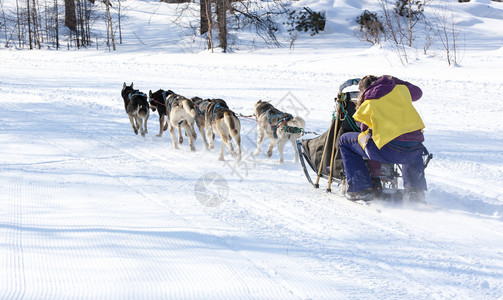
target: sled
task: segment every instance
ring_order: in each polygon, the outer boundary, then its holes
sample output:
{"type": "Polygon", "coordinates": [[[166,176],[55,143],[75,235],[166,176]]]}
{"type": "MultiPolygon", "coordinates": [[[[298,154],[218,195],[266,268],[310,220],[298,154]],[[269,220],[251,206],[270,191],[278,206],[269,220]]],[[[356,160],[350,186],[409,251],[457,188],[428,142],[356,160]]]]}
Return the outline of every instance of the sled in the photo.
{"type": "MultiPolygon", "coordinates": [[[[340,85],[338,94],[335,100],[335,107],[329,129],[322,134],[311,138],[301,137],[296,142],[300,162],[308,182],[316,188],[319,188],[319,184],[320,178],[328,180],[327,192],[331,192],[331,187],[332,183],[336,183],[345,192],[346,188],[344,182],[345,175],[341,156],[338,145],[340,136],[344,133],[349,132],[361,132],[357,122],[351,117],[355,112],[355,104],[359,94],[358,89],[359,78],[348,80],[340,85]],[[310,176],[313,171],[315,174],[315,180],[310,176]]],[[[399,188],[399,180],[401,180],[401,165],[390,163],[381,163],[381,170],[379,178],[381,182],[382,188],[379,197],[383,199],[400,201],[404,193],[403,189],[399,188]]],[[[423,160],[423,170],[427,167],[428,163],[432,159],[432,155],[424,147],[423,160]]]]}

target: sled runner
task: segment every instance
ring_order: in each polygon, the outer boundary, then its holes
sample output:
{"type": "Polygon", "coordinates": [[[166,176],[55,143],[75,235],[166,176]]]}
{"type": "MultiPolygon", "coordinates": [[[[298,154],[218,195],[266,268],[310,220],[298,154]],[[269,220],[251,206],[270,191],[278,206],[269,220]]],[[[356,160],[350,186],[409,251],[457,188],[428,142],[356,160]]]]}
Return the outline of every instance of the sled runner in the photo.
{"type": "MultiPolygon", "coordinates": [[[[323,178],[328,180],[327,192],[331,192],[331,186],[333,182],[342,187],[342,191],[345,191],[344,178],[344,169],[339,148],[339,139],[342,134],[348,132],[360,132],[360,128],[352,117],[355,112],[355,103],[359,95],[358,86],[360,79],[356,78],[348,80],[341,85],[337,96],[335,99],[335,108],[329,129],[324,133],[313,138],[301,138],[297,140],[298,153],[303,170],[308,182],[316,188],[319,188],[319,179],[323,178]],[[317,174],[313,183],[308,167],[317,174]]],[[[378,195],[378,199],[401,201],[405,190],[399,188],[399,180],[401,177],[401,166],[397,164],[387,163],[381,163],[381,169],[379,178],[382,188],[378,195]]],[[[432,156],[424,147],[423,160],[423,167],[426,168],[432,156]]]]}

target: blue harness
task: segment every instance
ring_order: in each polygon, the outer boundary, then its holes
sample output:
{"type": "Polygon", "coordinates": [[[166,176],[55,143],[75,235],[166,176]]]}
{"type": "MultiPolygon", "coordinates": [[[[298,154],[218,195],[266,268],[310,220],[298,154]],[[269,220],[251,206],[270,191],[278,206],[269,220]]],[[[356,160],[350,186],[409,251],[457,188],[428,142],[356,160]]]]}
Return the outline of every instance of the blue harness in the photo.
{"type": "Polygon", "coordinates": [[[214,107],[212,111],[212,116],[210,120],[210,125],[212,124],[213,118],[214,120],[216,113],[215,115],[216,108],[221,108],[226,109],[226,108],[217,103],[214,107]]]}
{"type": "Polygon", "coordinates": [[[137,96],[147,97],[147,95],[146,94],[139,91],[135,91],[133,95],[133,93],[129,93],[129,99],[132,100],[132,97],[137,96]]]}
{"type": "Polygon", "coordinates": [[[270,125],[273,130],[273,132],[274,138],[278,138],[277,133],[277,129],[281,123],[293,118],[293,116],[289,115],[286,116],[282,118],[279,118],[286,113],[281,112],[273,115],[270,114],[270,109],[266,111],[267,118],[270,125]],[[274,118],[276,117],[279,119],[278,120],[275,125],[271,122],[273,118],[274,118]]]}
{"type": "Polygon", "coordinates": [[[204,100],[199,104],[195,106],[198,108],[199,113],[203,115],[204,117],[206,108],[210,101],[208,100],[204,100]]]}

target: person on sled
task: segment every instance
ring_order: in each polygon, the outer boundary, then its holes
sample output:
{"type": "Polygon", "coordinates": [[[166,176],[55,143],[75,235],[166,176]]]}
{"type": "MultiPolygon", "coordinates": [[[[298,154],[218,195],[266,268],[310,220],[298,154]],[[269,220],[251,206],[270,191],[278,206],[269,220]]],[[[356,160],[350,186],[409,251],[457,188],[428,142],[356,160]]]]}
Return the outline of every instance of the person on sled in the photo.
{"type": "Polygon", "coordinates": [[[355,132],[344,133],[340,138],[339,143],[347,184],[346,198],[350,200],[361,200],[368,201],[374,198],[376,189],[380,189],[381,185],[379,177],[380,171],[380,163],[393,163],[402,165],[403,184],[406,191],[406,199],[413,201],[424,201],[424,192],[427,188],[424,172],[422,155],[424,148],[423,144],[424,138],[422,131],[424,124],[411,102],[422,98],[422,89],[410,83],[388,75],[380,77],[369,75],[361,79],[359,83],[359,95],[356,105],[357,110],[353,116],[356,121],[360,122],[361,133],[355,132]],[[368,159],[368,168],[363,159],[368,159]]]}

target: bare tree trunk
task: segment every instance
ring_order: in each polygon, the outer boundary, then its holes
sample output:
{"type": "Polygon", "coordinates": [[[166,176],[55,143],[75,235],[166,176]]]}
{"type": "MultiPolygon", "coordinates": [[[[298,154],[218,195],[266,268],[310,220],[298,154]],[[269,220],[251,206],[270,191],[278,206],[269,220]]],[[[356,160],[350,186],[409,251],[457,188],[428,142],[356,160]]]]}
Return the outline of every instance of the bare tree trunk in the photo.
{"type": "Polygon", "coordinates": [[[119,43],[122,44],[122,40],[121,23],[121,0],[118,0],[118,21],[119,37],[119,43]]]}
{"type": "Polygon", "coordinates": [[[55,32],[56,44],[56,48],[58,51],[60,46],[59,43],[59,15],[58,4],[58,0],[54,0],[55,12],[55,32]]]}
{"type": "Polygon", "coordinates": [[[212,31],[213,25],[211,9],[211,0],[204,0],[206,8],[206,15],[208,23],[208,48],[213,52],[214,45],[213,44],[213,40],[212,31]]]}
{"type": "Polygon", "coordinates": [[[29,49],[32,50],[33,48],[32,36],[31,25],[31,19],[30,4],[30,0],[27,0],[27,18],[28,24],[29,42],[29,49]]]}
{"type": "Polygon", "coordinates": [[[33,30],[34,45],[38,47],[38,49],[41,49],[40,38],[40,34],[38,18],[36,0],[33,0],[33,6],[32,10],[33,16],[32,15],[33,30]]]}
{"type": "Polygon", "coordinates": [[[209,0],[200,0],[200,33],[201,35],[207,32],[208,32],[208,15],[207,6],[208,8],[207,2],[211,1],[209,0]]]}
{"type": "Polygon", "coordinates": [[[86,37],[85,24],[85,6],[86,0],[80,1],[82,0],[76,0],[77,2],[78,22],[78,27],[80,27],[80,33],[81,45],[83,46],[87,45],[86,37]]]}
{"type": "Polygon", "coordinates": [[[111,37],[112,47],[114,51],[116,50],[114,37],[112,20],[110,10],[110,4],[109,0],[106,0],[105,3],[106,7],[106,11],[109,25],[110,37],[111,37]]]}
{"type": "Polygon", "coordinates": [[[66,26],[71,30],[75,32],[76,30],[77,20],[76,22],[75,4],[74,0],[65,0],[65,26],[66,26]]]}
{"type": "Polygon", "coordinates": [[[25,40],[23,39],[22,38],[21,30],[20,17],[19,4],[18,0],[16,0],[16,5],[17,21],[18,39],[19,46],[21,49],[22,45],[22,40],[25,40]]]}
{"type": "Polygon", "coordinates": [[[216,7],[217,19],[219,38],[219,47],[222,48],[224,53],[226,52],[227,48],[227,18],[226,14],[227,10],[227,1],[225,0],[216,0],[216,7]]]}
{"type": "Polygon", "coordinates": [[[409,24],[409,42],[408,44],[410,48],[412,45],[412,15],[411,0],[408,0],[408,4],[409,24]]]}

